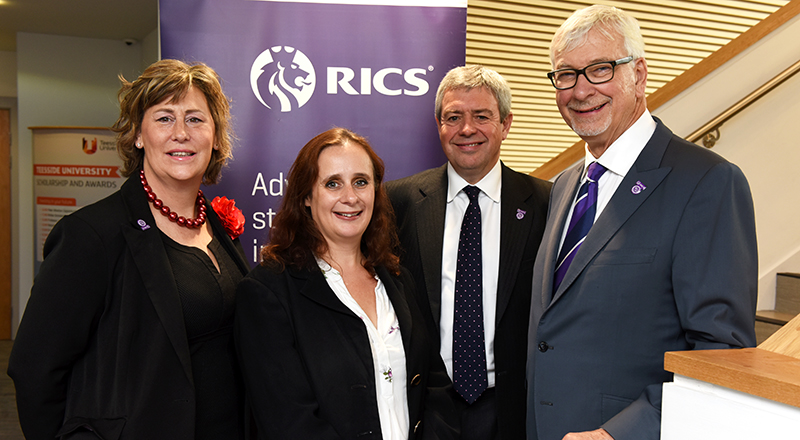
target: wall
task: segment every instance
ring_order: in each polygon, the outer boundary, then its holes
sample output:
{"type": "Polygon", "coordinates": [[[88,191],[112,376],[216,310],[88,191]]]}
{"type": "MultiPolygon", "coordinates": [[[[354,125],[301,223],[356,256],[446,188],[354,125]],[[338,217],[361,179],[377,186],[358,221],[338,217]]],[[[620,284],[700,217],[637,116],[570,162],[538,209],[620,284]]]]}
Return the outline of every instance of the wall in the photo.
{"type": "Polygon", "coordinates": [[[17,97],[16,86],[16,52],[0,51],[0,97],[17,97]]]}
{"type": "MultiPolygon", "coordinates": [[[[759,309],[772,309],[774,305],[776,280],[775,274],[779,271],[800,272],[800,194],[796,190],[799,181],[797,167],[800,162],[800,149],[796,144],[797,122],[800,116],[800,75],[799,73],[720,127],[721,136],[713,150],[739,166],[747,177],[750,184],[755,206],[759,252],[759,309]]],[[[795,18],[654,112],[677,134],[686,136],[780,73],[800,59],[800,17],[795,18]]]]}
{"type": "MultiPolygon", "coordinates": [[[[14,324],[19,320],[21,307],[27,300],[33,277],[33,235],[32,168],[30,126],[56,125],[109,126],[116,117],[117,74],[122,73],[130,79],[159,57],[157,30],[132,47],[117,41],[30,34],[19,34],[17,52],[0,52],[0,107],[11,108],[12,126],[12,183],[15,196],[12,201],[12,236],[13,292],[14,324]]],[[[800,74],[724,125],[721,130],[722,137],[713,150],[740,166],[748,177],[756,206],[759,247],[759,309],[768,309],[774,305],[775,274],[778,270],[800,272],[800,195],[793,191],[798,182],[794,165],[800,163],[800,149],[795,146],[793,129],[800,114],[800,74]]],[[[677,134],[687,135],[800,58],[800,19],[796,18],[655,112],[677,134]]]]}
{"type": "MultiPolygon", "coordinates": [[[[119,88],[118,74],[122,74],[128,79],[136,78],[146,66],[158,58],[157,32],[153,31],[143,42],[129,45],[117,40],[107,40],[24,33],[18,33],[16,59],[17,132],[12,150],[12,271],[12,286],[13,330],[14,334],[32,285],[34,273],[34,243],[31,133],[29,126],[86,126],[107,127],[113,124],[119,113],[116,94],[119,88]]],[[[4,90],[4,85],[0,83],[0,91],[4,90]]],[[[0,73],[1,82],[4,74],[0,73]]]]}

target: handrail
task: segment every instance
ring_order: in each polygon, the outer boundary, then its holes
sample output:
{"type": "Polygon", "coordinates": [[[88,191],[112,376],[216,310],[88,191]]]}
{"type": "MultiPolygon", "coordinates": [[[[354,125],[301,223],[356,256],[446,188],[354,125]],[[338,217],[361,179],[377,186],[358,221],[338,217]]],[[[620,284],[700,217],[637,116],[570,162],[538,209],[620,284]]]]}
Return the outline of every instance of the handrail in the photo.
{"type": "Polygon", "coordinates": [[[711,149],[719,138],[719,128],[723,124],[753,103],[790,78],[800,71],[800,59],[792,65],[757,89],[724,111],[707,123],[686,137],[686,140],[693,143],[702,138],[704,146],[711,149]],[[711,134],[716,131],[716,135],[711,134]]]}
{"type": "MultiPolygon", "coordinates": [[[[800,0],[792,0],[769,16],[746,31],[713,53],[658,89],[647,97],[648,108],[652,112],[733,58],[796,16],[800,13],[800,0]]],[[[584,141],[579,141],[529,174],[547,180],[553,178],[565,169],[583,158],[584,152],[584,141]]]]}

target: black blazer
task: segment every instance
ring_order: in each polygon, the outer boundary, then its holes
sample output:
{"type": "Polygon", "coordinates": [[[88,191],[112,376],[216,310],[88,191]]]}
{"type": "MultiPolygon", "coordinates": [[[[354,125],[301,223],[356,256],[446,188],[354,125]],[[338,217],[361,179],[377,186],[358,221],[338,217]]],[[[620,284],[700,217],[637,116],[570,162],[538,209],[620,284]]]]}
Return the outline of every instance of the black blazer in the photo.
{"type": "MultiPolygon", "coordinates": [[[[10,356],[8,373],[15,382],[20,423],[26,438],[30,440],[79,437],[91,430],[105,439],[194,439],[195,419],[195,400],[188,344],[180,300],[161,237],[138,179],[128,179],[119,191],[62,219],[52,230],[44,246],[45,258],[35,282],[10,356]]],[[[210,205],[207,220],[244,275],[249,269],[241,245],[230,240],[210,205]]]]}
{"type": "MultiPolygon", "coordinates": [[[[320,270],[278,269],[259,266],[240,282],[237,294],[235,335],[247,396],[260,439],[381,439],[372,356],[367,332],[362,321],[336,297],[320,270]]],[[[456,438],[458,417],[451,399],[452,386],[422,322],[423,317],[413,297],[413,281],[405,269],[399,277],[390,274],[385,268],[379,267],[377,273],[385,287],[398,319],[406,356],[409,438],[456,438]]]]}
{"type": "MultiPolygon", "coordinates": [[[[501,234],[495,339],[494,343],[497,414],[500,438],[513,440],[525,437],[525,367],[533,264],[544,231],[550,187],[549,182],[516,172],[502,164],[501,217],[501,234]]],[[[402,263],[413,274],[419,295],[430,304],[432,331],[439,341],[442,254],[447,190],[447,164],[403,179],[387,183],[387,189],[395,210],[400,238],[404,251],[401,255],[402,263]]]]}

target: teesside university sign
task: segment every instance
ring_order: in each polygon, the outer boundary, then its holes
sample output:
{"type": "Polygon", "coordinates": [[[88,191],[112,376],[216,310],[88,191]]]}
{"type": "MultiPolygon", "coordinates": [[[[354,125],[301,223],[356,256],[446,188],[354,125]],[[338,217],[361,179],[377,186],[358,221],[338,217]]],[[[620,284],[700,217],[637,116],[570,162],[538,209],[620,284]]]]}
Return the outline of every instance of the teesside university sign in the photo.
{"type": "Polygon", "coordinates": [[[341,0],[336,4],[319,1],[187,0],[171,0],[160,3],[162,57],[205,62],[221,75],[225,92],[231,98],[237,139],[233,160],[225,171],[220,184],[203,190],[208,196],[223,195],[234,199],[246,216],[246,229],[241,239],[252,265],[257,262],[257,249],[267,241],[270,222],[279,208],[289,169],[300,148],[315,135],[335,126],[345,127],[367,137],[386,165],[389,181],[444,163],[434,119],[435,92],[440,79],[453,67],[465,64],[466,0],[387,1],[341,0]]]}

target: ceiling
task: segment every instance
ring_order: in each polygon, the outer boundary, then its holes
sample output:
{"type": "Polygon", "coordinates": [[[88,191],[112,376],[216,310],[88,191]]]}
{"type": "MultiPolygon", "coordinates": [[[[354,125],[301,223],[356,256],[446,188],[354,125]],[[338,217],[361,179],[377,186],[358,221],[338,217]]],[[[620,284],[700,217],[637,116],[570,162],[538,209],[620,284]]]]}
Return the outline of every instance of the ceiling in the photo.
{"type": "Polygon", "coordinates": [[[0,51],[16,52],[16,33],[23,32],[116,40],[133,39],[140,41],[158,27],[158,0],[0,0],[0,51]]]}
{"type": "MultiPolygon", "coordinates": [[[[645,40],[649,73],[647,93],[651,93],[787,3],[783,0],[628,0],[613,1],[594,0],[468,0],[466,60],[468,64],[484,64],[500,72],[512,86],[514,121],[508,139],[504,142],[501,157],[506,164],[522,172],[531,172],[579,140],[563,121],[554,103],[554,91],[545,75],[550,69],[548,49],[550,39],[557,28],[574,10],[596,3],[610,4],[628,11],[639,20],[645,40]]],[[[106,39],[130,39],[141,40],[156,29],[158,24],[158,0],[0,0],[0,51],[16,51],[16,32],[23,32],[106,39]]]]}

